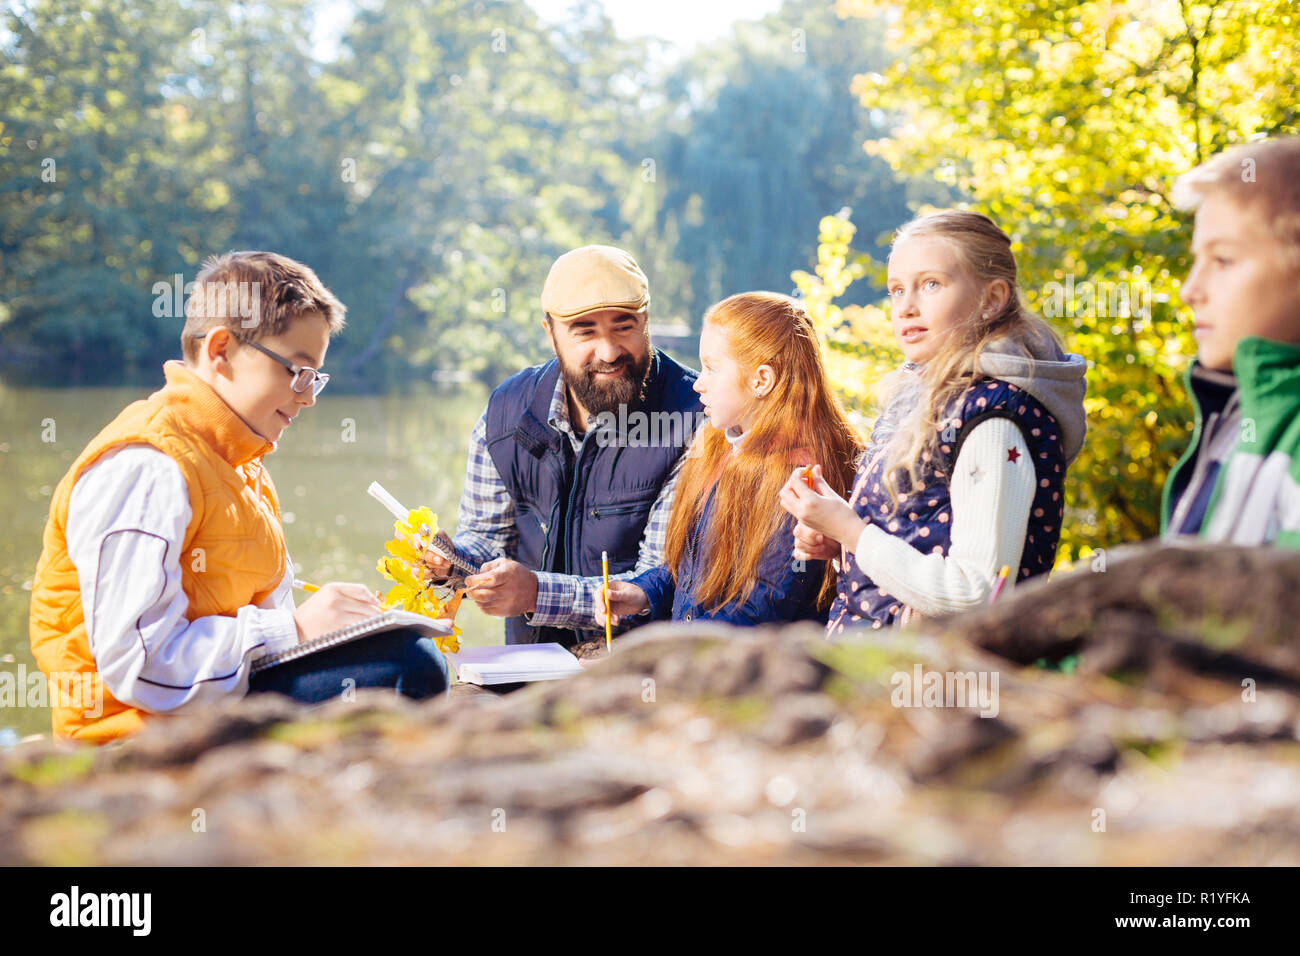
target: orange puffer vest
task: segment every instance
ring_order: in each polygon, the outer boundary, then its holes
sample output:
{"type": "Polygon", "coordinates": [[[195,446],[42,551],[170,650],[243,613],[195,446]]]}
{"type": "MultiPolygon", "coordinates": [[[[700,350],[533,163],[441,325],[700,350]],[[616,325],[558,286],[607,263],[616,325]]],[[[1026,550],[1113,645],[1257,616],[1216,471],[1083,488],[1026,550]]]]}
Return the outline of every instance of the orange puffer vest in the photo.
{"type": "Polygon", "coordinates": [[[89,443],[56,487],[33,584],[30,615],[30,637],[33,656],[49,679],[54,736],[102,743],[138,731],[147,713],[116,700],[101,683],[84,621],[78,573],[67,552],[66,527],[70,497],[78,476],[109,450],[129,443],[146,443],[168,454],[179,466],[185,479],[192,514],[180,554],[183,590],[188,600],[187,620],[217,614],[235,617],[240,607],[264,601],[280,583],[286,571],[286,555],[277,496],[260,458],[275,447],[248,427],[206,382],[177,360],[165,363],[166,386],[126,408],[89,443]],[[57,692],[61,685],[79,689],[73,700],[57,692]]]}

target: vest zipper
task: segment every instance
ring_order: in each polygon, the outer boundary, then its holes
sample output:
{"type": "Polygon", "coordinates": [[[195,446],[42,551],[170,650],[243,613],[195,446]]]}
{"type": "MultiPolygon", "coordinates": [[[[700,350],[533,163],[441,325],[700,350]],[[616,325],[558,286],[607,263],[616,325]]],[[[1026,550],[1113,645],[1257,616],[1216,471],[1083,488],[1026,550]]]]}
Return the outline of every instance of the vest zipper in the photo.
{"type": "Polygon", "coordinates": [[[257,470],[254,476],[254,491],[259,507],[267,513],[272,519],[276,519],[274,509],[262,493],[262,479],[264,467],[260,457],[243,466],[246,473],[248,467],[255,466],[257,470]]]}
{"type": "MultiPolygon", "coordinates": [[[[587,440],[591,433],[589,430],[582,438],[574,462],[567,509],[565,514],[566,526],[562,529],[563,535],[563,556],[564,567],[563,574],[573,574],[571,560],[573,548],[570,534],[574,524],[574,506],[582,461],[587,445],[587,440]]],[[[567,631],[575,645],[581,640],[581,634],[579,630],[570,627],[567,631]]]]}
{"type": "Polygon", "coordinates": [[[566,526],[564,530],[564,574],[572,574],[571,565],[572,548],[570,532],[574,523],[574,506],[581,465],[587,444],[587,435],[584,434],[575,457],[573,477],[570,487],[568,506],[566,510],[566,526]]]}
{"type": "MultiPolygon", "coordinates": [[[[543,547],[539,570],[548,571],[547,561],[551,548],[551,533],[555,526],[557,509],[559,504],[558,498],[553,502],[548,522],[543,522],[538,518],[539,524],[543,533],[543,547]]],[[[552,468],[553,476],[557,488],[559,487],[562,477],[562,471],[552,468]]]]}

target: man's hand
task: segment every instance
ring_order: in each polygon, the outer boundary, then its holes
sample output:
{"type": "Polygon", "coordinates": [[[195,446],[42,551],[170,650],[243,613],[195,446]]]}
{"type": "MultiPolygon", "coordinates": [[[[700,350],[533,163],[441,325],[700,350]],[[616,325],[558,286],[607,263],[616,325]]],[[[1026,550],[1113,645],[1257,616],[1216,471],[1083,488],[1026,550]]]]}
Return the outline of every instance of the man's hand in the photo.
{"type": "MultiPolygon", "coordinates": [[[[620,615],[634,615],[649,608],[649,602],[646,594],[642,588],[628,581],[613,580],[609,581],[609,597],[611,616],[611,626],[617,626],[620,622],[620,615]]],[[[605,589],[602,583],[597,594],[595,613],[596,622],[602,629],[605,625],[605,589]]]]}
{"type": "Polygon", "coordinates": [[[324,585],[295,609],[294,616],[300,644],[350,624],[376,616],[383,611],[376,594],[363,584],[332,582],[324,585]]]}
{"type": "Polygon", "coordinates": [[[493,616],[510,617],[536,610],[538,583],[535,573],[516,561],[503,557],[494,559],[484,564],[478,574],[467,577],[465,581],[468,597],[483,611],[493,616]]]}
{"type": "MultiPolygon", "coordinates": [[[[449,560],[431,548],[425,548],[421,553],[421,559],[424,566],[427,570],[425,581],[442,582],[451,574],[452,568],[449,560]]],[[[451,537],[444,531],[440,530],[436,536],[437,540],[449,550],[455,552],[451,537]]]]}

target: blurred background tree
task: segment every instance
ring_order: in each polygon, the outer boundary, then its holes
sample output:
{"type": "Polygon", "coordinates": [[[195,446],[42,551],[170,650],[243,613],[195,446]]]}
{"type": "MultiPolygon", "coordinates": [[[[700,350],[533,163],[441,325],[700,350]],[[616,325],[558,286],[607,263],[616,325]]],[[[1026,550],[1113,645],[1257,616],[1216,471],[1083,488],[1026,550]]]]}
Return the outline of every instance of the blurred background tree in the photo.
{"type": "Polygon", "coordinates": [[[827,371],[855,424],[869,432],[871,421],[880,410],[878,387],[885,376],[903,363],[903,356],[891,328],[888,315],[879,304],[858,305],[847,299],[840,301],[853,284],[872,274],[879,275],[884,269],[869,255],[851,248],[857,227],[849,220],[849,210],[845,209],[838,214],[824,217],[819,224],[817,262],[812,273],[798,269],[791,275],[796,287],[822,338],[827,371]]]}
{"type": "Polygon", "coordinates": [[[356,9],[333,58],[322,60],[308,42],[318,5],[302,0],[174,5],[125,0],[41,1],[7,14],[0,93],[5,109],[0,138],[0,249],[6,281],[0,335],[10,375],[55,361],[71,365],[70,381],[121,381],[135,372],[155,376],[159,362],[175,353],[181,317],[154,315],[154,282],[193,278],[203,256],[232,248],[271,248],[309,263],[349,307],[349,329],[330,355],[341,385],[377,390],[438,369],[496,378],[543,357],[535,298],[552,258],[574,244],[620,239],[626,231],[619,200],[634,172],[614,148],[628,122],[643,53],[616,37],[608,20],[589,4],[567,30],[547,30],[524,0],[387,2],[356,9]],[[57,175],[41,178],[46,156],[57,175]]]}
{"type": "MultiPolygon", "coordinates": [[[[198,0],[179,6],[148,0],[36,0],[8,8],[0,28],[0,186],[6,200],[0,212],[0,370],[13,380],[46,384],[51,365],[67,368],[66,384],[154,380],[159,362],[175,355],[181,317],[158,305],[154,284],[192,280],[204,256],[232,248],[271,248],[309,263],[349,307],[349,328],[330,351],[339,387],[380,391],[416,378],[472,376],[490,384],[548,355],[536,299],[550,261],[573,245],[608,241],[633,250],[652,280],[652,318],[696,329],[704,308],[727,294],[753,287],[790,291],[789,270],[814,263],[816,222],[828,211],[853,205],[861,228],[878,235],[906,216],[910,193],[884,159],[867,155],[863,141],[882,131],[849,89],[854,73],[888,66],[875,20],[841,20],[826,0],[790,0],[775,13],[674,61],[657,41],[619,37],[600,2],[580,0],[559,24],[544,23],[524,0],[383,0],[352,6],[331,49],[313,39],[325,0],[198,0]]],[[[919,196],[944,192],[921,178],[919,196]]],[[[850,294],[864,301],[874,293],[865,283],[850,294]]]]}
{"type": "Polygon", "coordinates": [[[58,366],[63,382],[131,372],[141,364],[151,365],[159,342],[165,341],[168,354],[174,351],[180,326],[152,315],[151,286],[181,265],[176,251],[201,240],[202,172],[193,166],[193,146],[176,143],[166,93],[174,59],[187,55],[192,16],[159,0],[83,4],[50,0],[38,11],[8,12],[1,35],[4,57],[0,70],[0,299],[0,353],[11,368],[20,362],[43,369],[58,366]]]}

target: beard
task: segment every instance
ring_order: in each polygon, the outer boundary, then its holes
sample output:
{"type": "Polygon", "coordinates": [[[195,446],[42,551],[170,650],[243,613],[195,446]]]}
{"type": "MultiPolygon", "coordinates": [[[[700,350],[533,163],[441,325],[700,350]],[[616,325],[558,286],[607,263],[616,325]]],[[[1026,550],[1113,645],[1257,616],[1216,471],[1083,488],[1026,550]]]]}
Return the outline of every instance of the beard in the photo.
{"type": "Polygon", "coordinates": [[[650,355],[648,350],[640,360],[625,355],[616,363],[608,364],[594,359],[581,367],[571,366],[557,352],[561,373],[574,398],[594,417],[606,412],[616,413],[620,406],[632,407],[640,404],[644,397],[650,366],[650,355]],[[621,374],[613,378],[598,378],[596,373],[607,372],[621,369],[621,374]]]}

